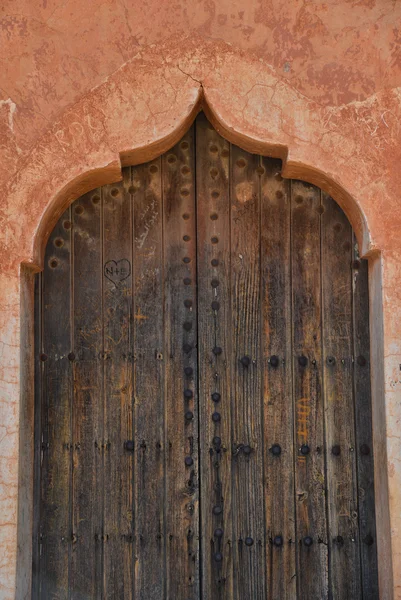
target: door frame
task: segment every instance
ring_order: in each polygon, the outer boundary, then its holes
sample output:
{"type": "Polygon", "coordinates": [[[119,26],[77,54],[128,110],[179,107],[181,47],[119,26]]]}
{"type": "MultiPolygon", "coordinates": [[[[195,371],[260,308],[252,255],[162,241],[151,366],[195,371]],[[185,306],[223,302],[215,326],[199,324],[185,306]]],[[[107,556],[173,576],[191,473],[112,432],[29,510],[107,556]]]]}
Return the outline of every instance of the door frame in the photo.
{"type": "Polygon", "coordinates": [[[120,153],[120,160],[98,169],[83,172],[62,189],[48,202],[44,213],[38,224],[33,243],[34,260],[30,263],[22,262],[20,272],[20,366],[19,468],[18,481],[18,518],[17,540],[18,546],[17,563],[16,598],[29,598],[31,585],[32,563],[33,492],[34,478],[33,459],[34,405],[34,345],[33,341],[34,325],[34,274],[43,269],[43,254],[48,237],[59,217],[70,204],[85,192],[108,183],[114,183],[121,180],[121,167],[147,162],[171,148],[182,136],[190,126],[200,110],[204,110],[208,119],[220,134],[229,141],[250,152],[283,159],[283,177],[291,179],[299,179],[317,186],[330,194],[344,210],[358,239],[362,257],[367,258],[369,263],[369,286],[373,444],[375,459],[375,490],[376,520],[380,597],[384,599],[393,598],[393,585],[388,471],[382,467],[387,464],[385,375],[384,350],[385,346],[383,313],[382,256],[378,249],[371,250],[369,227],[359,205],[352,196],[331,177],[320,172],[312,165],[299,164],[288,159],[288,148],[249,137],[234,130],[218,119],[201,94],[186,116],[168,136],[148,146],[132,151],[120,153]]]}

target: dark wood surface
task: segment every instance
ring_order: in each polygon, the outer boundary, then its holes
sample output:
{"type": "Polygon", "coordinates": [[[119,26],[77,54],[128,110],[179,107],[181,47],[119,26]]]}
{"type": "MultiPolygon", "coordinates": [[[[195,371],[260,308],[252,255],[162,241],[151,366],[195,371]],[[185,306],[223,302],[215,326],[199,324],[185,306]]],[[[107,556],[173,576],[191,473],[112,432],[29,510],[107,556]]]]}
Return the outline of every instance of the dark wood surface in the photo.
{"type": "Polygon", "coordinates": [[[44,270],[36,285],[35,508],[33,599],[219,600],[378,599],[369,354],[368,270],[366,261],[360,260],[351,227],[335,201],[310,184],[282,179],[280,161],[249,154],[224,140],[201,113],[192,128],[175,147],[151,163],[123,169],[123,181],[93,191],[76,200],[61,218],[48,240],[44,270]]]}

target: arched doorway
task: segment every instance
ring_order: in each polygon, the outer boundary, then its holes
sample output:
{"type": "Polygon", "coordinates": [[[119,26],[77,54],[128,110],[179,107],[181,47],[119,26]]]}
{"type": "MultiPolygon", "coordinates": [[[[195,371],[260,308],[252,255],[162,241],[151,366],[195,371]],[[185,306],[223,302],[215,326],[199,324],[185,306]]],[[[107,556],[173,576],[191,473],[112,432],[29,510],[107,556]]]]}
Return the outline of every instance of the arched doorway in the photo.
{"type": "Polygon", "coordinates": [[[367,266],[359,258],[351,227],[338,205],[313,185],[280,177],[280,161],[247,153],[223,140],[201,114],[185,137],[165,155],[147,164],[124,169],[124,182],[106,186],[80,197],[62,216],[47,242],[45,269],[37,285],[36,482],[33,598],[249,599],[280,598],[378,598],[370,392],[367,266]]]}

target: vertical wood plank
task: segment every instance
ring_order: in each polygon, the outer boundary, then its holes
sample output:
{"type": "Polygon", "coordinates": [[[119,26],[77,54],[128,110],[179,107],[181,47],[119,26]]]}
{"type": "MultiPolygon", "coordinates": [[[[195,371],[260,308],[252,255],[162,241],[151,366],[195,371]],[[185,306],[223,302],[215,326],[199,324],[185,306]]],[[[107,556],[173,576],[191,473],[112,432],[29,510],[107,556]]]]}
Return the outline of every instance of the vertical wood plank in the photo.
{"type": "Polygon", "coordinates": [[[134,302],[134,440],[135,444],[134,457],[134,512],[135,522],[134,537],[135,559],[135,598],[139,600],[156,600],[164,597],[165,581],[164,462],[165,458],[164,435],[164,366],[166,358],[164,354],[163,305],[163,218],[161,180],[161,160],[157,159],[151,163],[134,167],[132,171],[132,190],[134,206],[134,259],[133,270],[134,302]]]}
{"type": "Polygon", "coordinates": [[[130,169],[124,169],[124,181],[102,187],[103,203],[103,306],[104,364],[104,517],[104,598],[128,599],[132,598],[132,532],[133,527],[132,508],[132,455],[125,449],[125,441],[132,439],[132,362],[131,358],[132,288],[132,223],[130,187],[130,169]]]}
{"type": "Polygon", "coordinates": [[[42,476],[41,497],[41,574],[40,597],[49,598],[67,599],[69,587],[69,562],[71,539],[70,505],[71,501],[71,461],[70,457],[71,437],[71,411],[72,365],[68,357],[71,350],[71,328],[70,313],[71,291],[71,249],[70,210],[68,210],[58,222],[49,239],[45,255],[45,269],[43,279],[43,350],[42,355],[43,409],[42,436],[38,439],[41,455],[42,476]]]}
{"type": "Polygon", "coordinates": [[[43,393],[42,366],[42,362],[40,356],[43,350],[43,296],[42,292],[43,280],[43,273],[36,273],[34,283],[34,378],[35,382],[34,397],[34,465],[33,498],[34,503],[33,510],[32,570],[32,600],[39,600],[40,596],[41,573],[40,564],[42,546],[41,537],[41,526],[42,528],[41,515],[42,508],[41,501],[41,488],[42,474],[41,470],[42,456],[42,397],[43,393]]]}
{"type": "MultiPolygon", "coordinates": [[[[231,152],[231,239],[232,315],[233,349],[231,366],[232,372],[232,412],[233,460],[232,464],[233,482],[233,518],[235,551],[234,556],[234,589],[236,598],[249,598],[261,599],[266,597],[263,461],[264,448],[261,376],[263,365],[260,349],[260,205],[258,172],[259,157],[247,153],[232,145],[231,152]]],[[[224,352],[219,360],[225,359],[224,352]]]]}
{"type": "Polygon", "coordinates": [[[290,182],[281,177],[281,162],[274,159],[262,158],[260,171],[261,199],[261,262],[262,284],[261,292],[262,336],[264,424],[264,467],[266,518],[266,564],[268,583],[268,599],[290,599],[296,597],[295,534],[293,428],[291,341],[291,296],[290,225],[291,221],[290,202],[290,182]],[[284,542],[282,546],[273,545],[273,540],[280,535],[284,542]]]}
{"type": "Polygon", "coordinates": [[[353,242],[353,301],[354,363],[354,388],[358,491],[358,503],[362,581],[362,592],[364,600],[377,600],[379,596],[374,492],[374,464],[372,430],[372,417],[370,371],[369,301],[368,278],[368,261],[360,259],[356,240],[354,235],[353,242]]]}
{"type": "Polygon", "coordinates": [[[102,598],[103,578],[103,545],[106,541],[102,525],[104,496],[103,485],[103,455],[105,448],[103,429],[103,370],[107,356],[104,352],[102,301],[103,269],[102,242],[103,238],[101,209],[102,205],[102,191],[98,189],[83,196],[72,207],[74,272],[73,277],[74,350],[75,354],[74,369],[73,444],[73,509],[71,595],[72,600],[85,600],[89,597],[102,598]]]}
{"type": "Polygon", "coordinates": [[[295,488],[296,510],[297,574],[297,592],[300,598],[326,598],[328,593],[328,566],[324,447],[324,419],[322,399],[321,312],[320,245],[321,194],[319,188],[294,180],[291,187],[292,195],[292,262],[293,358],[293,377],[295,424],[295,488]]]}
{"type": "Polygon", "coordinates": [[[230,349],[232,341],[230,302],[230,234],[229,165],[229,145],[208,122],[202,113],[196,122],[197,219],[198,285],[198,308],[199,404],[200,433],[201,527],[203,578],[203,596],[204,600],[231,599],[233,595],[232,528],[231,499],[231,436],[230,349]],[[212,351],[219,346],[224,350],[225,360],[212,351]],[[213,287],[212,280],[218,281],[219,285],[213,287]]]}
{"type": "Polygon", "coordinates": [[[194,170],[194,127],[162,160],[164,201],[164,275],[165,363],[166,483],[166,564],[167,588],[166,593],[168,598],[197,598],[199,594],[199,551],[198,444],[197,375],[197,349],[196,246],[196,224],[194,170]],[[194,415],[193,421],[185,422],[185,415],[190,409],[194,415]],[[184,369],[193,369],[192,376],[186,376],[184,369]],[[189,241],[184,241],[184,236],[189,236],[189,241]]]}
{"type": "Polygon", "coordinates": [[[360,570],[355,441],[353,398],[352,333],[352,291],[351,282],[352,236],[351,226],[339,206],[328,195],[322,194],[323,213],[322,218],[322,284],[323,316],[324,406],[327,466],[328,509],[330,576],[331,592],[334,598],[359,598],[361,594],[361,574],[360,570]]]}

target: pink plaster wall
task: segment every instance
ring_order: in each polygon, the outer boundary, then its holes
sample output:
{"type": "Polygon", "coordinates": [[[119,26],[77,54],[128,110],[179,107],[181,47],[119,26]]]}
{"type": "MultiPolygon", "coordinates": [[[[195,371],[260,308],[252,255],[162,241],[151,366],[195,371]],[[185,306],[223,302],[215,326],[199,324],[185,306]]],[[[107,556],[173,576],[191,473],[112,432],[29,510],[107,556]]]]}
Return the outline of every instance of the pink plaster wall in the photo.
{"type": "MultiPolygon", "coordinates": [[[[41,266],[41,251],[47,233],[65,205],[93,186],[120,178],[120,165],[143,161],[165,150],[179,138],[202,104],[219,130],[228,138],[248,149],[284,158],[286,176],[304,178],[328,190],[345,209],[361,241],[365,253],[377,259],[371,273],[382,272],[383,284],[374,290],[383,306],[384,341],[376,340],[384,355],[384,381],[377,382],[378,396],[383,383],[384,403],[380,410],[388,435],[379,434],[380,471],[388,475],[392,557],[381,565],[381,598],[401,598],[401,371],[401,216],[399,196],[401,183],[401,3],[396,0],[332,0],[328,2],[285,0],[211,0],[130,2],[122,0],[101,2],[70,0],[58,1],[3,0],[0,7],[0,259],[0,548],[0,600],[29,597],[22,584],[16,593],[17,559],[18,472],[21,377],[20,328],[21,262],[41,266]]],[[[384,558],[391,540],[377,540],[384,558]]]]}

